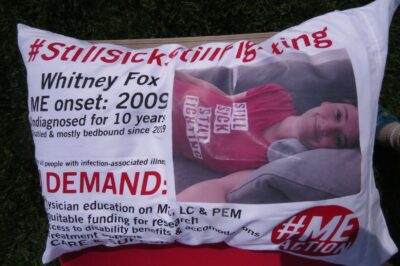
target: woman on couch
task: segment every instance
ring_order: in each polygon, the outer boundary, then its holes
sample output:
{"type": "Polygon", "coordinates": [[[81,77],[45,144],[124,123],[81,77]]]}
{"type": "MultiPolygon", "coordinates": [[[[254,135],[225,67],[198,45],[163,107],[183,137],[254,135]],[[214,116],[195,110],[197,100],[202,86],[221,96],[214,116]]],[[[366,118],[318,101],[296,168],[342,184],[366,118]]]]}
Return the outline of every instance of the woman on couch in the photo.
{"type": "Polygon", "coordinates": [[[173,145],[174,155],[182,156],[195,161],[213,170],[221,173],[230,174],[243,170],[256,169],[268,162],[267,153],[270,144],[277,140],[289,138],[296,138],[309,149],[326,148],[349,148],[358,146],[359,129],[358,122],[358,110],[354,105],[347,103],[334,103],[326,102],[299,115],[294,108],[290,97],[286,89],[277,84],[266,84],[235,95],[227,95],[210,83],[181,72],[176,72],[174,85],[173,106],[173,145]]]}

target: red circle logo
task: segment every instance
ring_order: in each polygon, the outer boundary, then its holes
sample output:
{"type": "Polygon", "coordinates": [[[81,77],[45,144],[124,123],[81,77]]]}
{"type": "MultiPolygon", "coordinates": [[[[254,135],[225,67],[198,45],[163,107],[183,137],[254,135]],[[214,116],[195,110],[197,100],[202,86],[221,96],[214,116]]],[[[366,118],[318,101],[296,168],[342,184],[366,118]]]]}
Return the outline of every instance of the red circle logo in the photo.
{"type": "Polygon", "coordinates": [[[272,242],[279,245],[280,250],[311,256],[322,256],[337,255],[349,249],[355,241],[359,230],[359,223],[358,219],[352,211],[343,207],[334,205],[328,206],[320,206],[311,208],[303,211],[291,217],[275,227],[272,233],[272,242]]]}

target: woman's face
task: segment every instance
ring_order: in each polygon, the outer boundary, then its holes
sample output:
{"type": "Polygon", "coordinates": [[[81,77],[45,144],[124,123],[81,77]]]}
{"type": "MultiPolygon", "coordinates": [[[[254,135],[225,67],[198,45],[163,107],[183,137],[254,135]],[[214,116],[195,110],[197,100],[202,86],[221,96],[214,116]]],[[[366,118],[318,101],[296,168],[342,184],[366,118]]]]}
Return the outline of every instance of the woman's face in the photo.
{"type": "Polygon", "coordinates": [[[298,120],[297,127],[299,140],[307,147],[311,149],[324,148],[350,148],[355,146],[358,142],[359,134],[358,111],[356,107],[350,104],[342,103],[336,103],[324,102],[319,106],[311,109],[301,115],[298,120]]]}

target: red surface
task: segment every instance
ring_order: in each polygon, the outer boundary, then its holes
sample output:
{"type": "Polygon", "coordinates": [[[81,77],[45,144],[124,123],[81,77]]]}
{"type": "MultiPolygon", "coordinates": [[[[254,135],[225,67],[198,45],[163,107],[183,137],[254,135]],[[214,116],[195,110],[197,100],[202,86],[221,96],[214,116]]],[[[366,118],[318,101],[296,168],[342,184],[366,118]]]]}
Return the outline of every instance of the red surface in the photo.
{"type": "Polygon", "coordinates": [[[248,265],[285,266],[333,266],[334,264],[325,263],[320,261],[310,260],[278,252],[266,252],[245,250],[229,247],[224,244],[214,244],[191,247],[177,244],[163,246],[155,245],[136,245],[113,248],[109,248],[101,246],[63,255],[60,259],[61,266],[89,266],[93,265],[98,266],[136,266],[134,265],[147,266],[161,265],[170,266],[193,266],[216,265],[220,266],[227,265],[231,266],[240,265],[248,265]]]}

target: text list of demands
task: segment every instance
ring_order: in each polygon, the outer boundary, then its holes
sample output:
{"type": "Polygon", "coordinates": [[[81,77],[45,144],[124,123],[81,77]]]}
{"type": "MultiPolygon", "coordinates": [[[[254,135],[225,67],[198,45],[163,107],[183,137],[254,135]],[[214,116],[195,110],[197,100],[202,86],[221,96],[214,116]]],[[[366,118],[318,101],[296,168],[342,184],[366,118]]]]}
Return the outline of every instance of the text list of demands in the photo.
{"type": "Polygon", "coordinates": [[[29,97],[30,118],[29,116],[33,136],[37,138],[77,139],[82,138],[148,134],[162,134],[166,132],[166,119],[165,110],[168,104],[169,93],[157,91],[161,86],[161,78],[139,72],[129,72],[122,76],[87,76],[75,70],[67,74],[60,72],[42,73],[40,86],[45,95],[29,97]],[[78,95],[74,97],[57,97],[55,91],[64,91],[66,90],[75,90],[71,95],[78,95]],[[83,98],[79,96],[79,92],[84,90],[96,90],[92,97],[83,98]],[[104,95],[111,97],[117,97],[117,103],[110,105],[109,100],[104,95]],[[97,92],[108,92],[109,90],[121,92],[112,94],[101,93],[97,92]],[[51,114],[60,114],[64,117],[56,115],[52,119],[51,114]],[[115,84],[120,80],[121,88],[115,84]],[[51,95],[46,94],[45,91],[52,91],[51,95]],[[108,110],[115,110],[111,115],[108,110]],[[72,113],[78,113],[78,115],[68,115],[72,113]],[[152,112],[151,116],[145,112],[152,112]]]}
{"type": "MultiPolygon", "coordinates": [[[[206,208],[191,206],[180,206],[177,210],[173,210],[168,204],[158,204],[146,206],[129,205],[120,203],[105,203],[94,200],[83,204],[45,200],[45,204],[49,219],[50,225],[50,241],[51,245],[56,246],[62,245],[67,247],[84,246],[90,246],[100,239],[104,242],[114,245],[120,245],[134,243],[156,243],[160,244],[172,242],[185,232],[210,233],[228,237],[236,233],[227,229],[212,225],[207,225],[202,222],[202,217],[217,217],[224,220],[227,225],[233,220],[241,219],[242,213],[242,209],[232,208],[206,208]]],[[[248,228],[240,228],[245,232],[249,230],[248,228]]],[[[258,233],[252,236],[259,237],[258,233]]]]}

